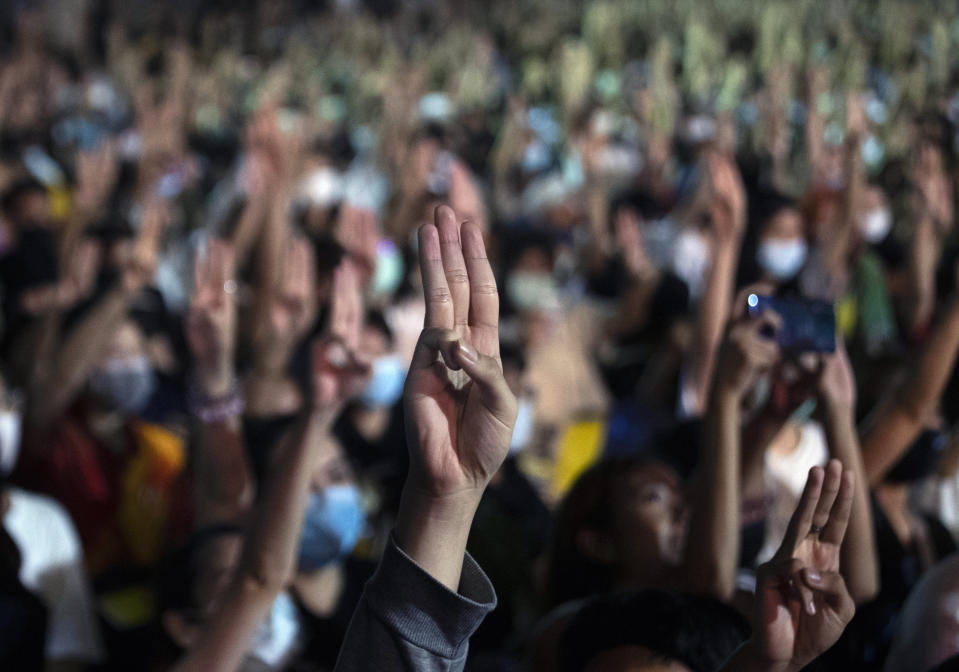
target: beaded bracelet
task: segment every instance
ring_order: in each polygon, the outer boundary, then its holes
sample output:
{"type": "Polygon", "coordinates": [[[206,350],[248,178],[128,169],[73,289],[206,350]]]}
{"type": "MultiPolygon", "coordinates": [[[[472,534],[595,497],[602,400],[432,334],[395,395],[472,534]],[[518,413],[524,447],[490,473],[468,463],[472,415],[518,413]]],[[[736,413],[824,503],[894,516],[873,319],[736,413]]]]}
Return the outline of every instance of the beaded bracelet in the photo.
{"type": "Polygon", "coordinates": [[[245,409],[245,401],[241,390],[238,384],[234,382],[231,391],[225,395],[211,398],[205,395],[198,384],[194,381],[190,386],[187,397],[188,407],[191,414],[203,423],[210,424],[230,420],[242,414],[245,409]]]}

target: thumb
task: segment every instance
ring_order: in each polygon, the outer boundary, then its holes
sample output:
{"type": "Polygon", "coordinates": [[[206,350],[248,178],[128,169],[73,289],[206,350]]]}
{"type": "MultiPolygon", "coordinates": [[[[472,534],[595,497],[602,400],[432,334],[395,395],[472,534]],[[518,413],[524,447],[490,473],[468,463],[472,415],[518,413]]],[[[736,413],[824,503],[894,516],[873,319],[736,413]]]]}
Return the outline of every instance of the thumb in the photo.
{"type": "Polygon", "coordinates": [[[411,370],[431,368],[436,361],[436,354],[441,353],[446,366],[453,370],[460,370],[460,365],[456,353],[460,346],[460,336],[454,330],[438,328],[424,328],[416,345],[411,363],[411,370]]]}
{"type": "Polygon", "coordinates": [[[825,603],[831,607],[847,621],[852,618],[855,611],[855,605],[842,576],[839,572],[818,572],[806,567],[802,572],[802,580],[804,584],[821,595],[825,603]]]}
{"type": "Polygon", "coordinates": [[[468,346],[463,346],[458,349],[456,354],[461,367],[470,377],[479,390],[484,405],[505,424],[512,426],[515,421],[517,405],[516,400],[506,381],[500,364],[495,358],[478,353],[472,348],[468,346]]]}

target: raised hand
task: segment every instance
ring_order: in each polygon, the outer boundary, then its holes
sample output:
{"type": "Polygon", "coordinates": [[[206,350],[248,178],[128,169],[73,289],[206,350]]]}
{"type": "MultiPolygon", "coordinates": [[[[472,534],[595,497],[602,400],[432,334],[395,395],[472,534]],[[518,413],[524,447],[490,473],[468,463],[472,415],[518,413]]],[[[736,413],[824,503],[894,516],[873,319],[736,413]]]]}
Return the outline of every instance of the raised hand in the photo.
{"type": "Polygon", "coordinates": [[[844,409],[854,410],[856,402],[856,386],[854,374],[844,345],[841,338],[837,337],[837,345],[835,354],[822,356],[817,381],[817,391],[820,401],[833,404],[844,409]]]}
{"type": "Polygon", "coordinates": [[[86,217],[94,217],[101,212],[115,185],[119,170],[119,165],[115,141],[107,141],[100,144],[95,150],[78,153],[76,157],[76,179],[75,204],[78,211],[86,217]]]}
{"type": "Polygon", "coordinates": [[[336,227],[336,237],[338,241],[352,256],[367,280],[372,276],[376,264],[377,246],[381,238],[379,227],[375,213],[369,210],[353,206],[348,203],[344,203],[340,210],[339,216],[336,227]]]}
{"type": "Polygon", "coordinates": [[[206,249],[197,254],[194,263],[194,287],[186,323],[186,337],[206,394],[212,397],[222,396],[228,393],[233,382],[232,363],[235,343],[236,323],[235,296],[237,286],[234,276],[234,256],[232,246],[222,240],[210,239],[206,245],[206,249]]]}
{"type": "Polygon", "coordinates": [[[503,376],[499,345],[499,308],[498,293],[479,227],[471,222],[459,223],[452,208],[441,206],[435,211],[435,224],[424,225],[419,232],[419,255],[427,308],[425,326],[415,350],[405,389],[405,406],[411,457],[411,480],[432,495],[441,497],[463,493],[481,493],[506,456],[518,405],[503,376]]]}
{"type": "Polygon", "coordinates": [[[363,300],[358,272],[351,261],[346,260],[334,271],[327,326],[322,337],[313,345],[312,407],[314,411],[328,417],[334,416],[346,401],[360,393],[370,374],[370,363],[360,356],[359,340],[363,321],[363,300]]]}
{"type": "Polygon", "coordinates": [[[854,497],[854,473],[844,469],[838,460],[831,460],[826,469],[815,467],[810,471],[806,486],[788,527],[782,544],[772,560],[759,568],[755,612],[753,620],[755,655],[760,656],[769,670],[799,670],[831,647],[838,639],[854,614],[855,606],[839,571],[840,549],[848,525],[854,497]]]}
{"type": "Polygon", "coordinates": [[[639,218],[635,211],[629,208],[622,208],[616,213],[614,224],[617,247],[622,250],[624,262],[628,270],[636,279],[645,280],[656,274],[656,269],[646,252],[642,237],[639,218]]]}
{"type": "Polygon", "coordinates": [[[268,299],[268,337],[271,342],[289,344],[297,342],[313,324],[317,309],[317,299],[315,291],[315,263],[313,249],[309,241],[303,238],[294,238],[288,242],[276,287],[268,299]]]}
{"type": "Polygon", "coordinates": [[[169,222],[169,207],[163,199],[153,198],[144,205],[139,230],[131,248],[122,265],[121,272],[121,281],[123,289],[129,293],[135,293],[153,281],[164,231],[169,222]]]}
{"type": "Polygon", "coordinates": [[[738,395],[744,394],[755,381],[757,376],[769,370],[779,360],[779,349],[775,341],[768,336],[781,328],[781,318],[770,310],[757,317],[749,317],[745,311],[745,298],[750,290],[745,290],[740,296],[736,304],[739,314],[730,324],[725,339],[720,347],[714,379],[717,388],[738,395]]]}
{"type": "Polygon", "coordinates": [[[745,192],[738,168],[730,159],[714,152],[707,157],[708,176],[707,191],[712,228],[718,242],[722,243],[739,241],[745,228],[745,192]]]}

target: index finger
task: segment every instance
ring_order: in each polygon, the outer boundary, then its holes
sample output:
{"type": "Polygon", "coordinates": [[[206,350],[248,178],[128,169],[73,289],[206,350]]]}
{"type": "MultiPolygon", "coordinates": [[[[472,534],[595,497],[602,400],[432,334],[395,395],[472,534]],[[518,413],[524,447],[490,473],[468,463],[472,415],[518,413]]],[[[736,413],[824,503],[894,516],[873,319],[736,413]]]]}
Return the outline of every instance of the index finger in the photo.
{"type": "Polygon", "coordinates": [[[814,514],[820,497],[824,479],[824,471],[822,467],[816,466],[811,469],[799,503],[796,508],[790,521],[782,543],[775,557],[791,556],[800,541],[808,535],[812,526],[814,514]]]}

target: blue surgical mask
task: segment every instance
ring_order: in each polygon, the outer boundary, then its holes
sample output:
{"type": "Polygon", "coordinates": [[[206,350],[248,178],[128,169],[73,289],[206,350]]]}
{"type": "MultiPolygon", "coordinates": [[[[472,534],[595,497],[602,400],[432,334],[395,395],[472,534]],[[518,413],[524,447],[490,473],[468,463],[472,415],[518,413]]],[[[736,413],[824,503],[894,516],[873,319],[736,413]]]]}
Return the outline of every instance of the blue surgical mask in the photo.
{"type": "Polygon", "coordinates": [[[391,407],[400,399],[404,387],[407,369],[399,356],[393,355],[389,355],[375,358],[372,367],[372,376],[359,399],[368,406],[379,407],[391,407]]]}
{"type": "Polygon", "coordinates": [[[155,376],[148,357],[138,356],[112,359],[92,373],[89,381],[91,392],[113,409],[129,414],[136,414],[142,411],[150,400],[155,389],[155,376]]]}
{"type": "Polygon", "coordinates": [[[334,485],[312,494],[306,512],[300,539],[298,553],[298,567],[300,571],[311,572],[342,559],[350,553],[359,539],[365,524],[365,514],[361,505],[359,489],[354,485],[334,485]]]}

